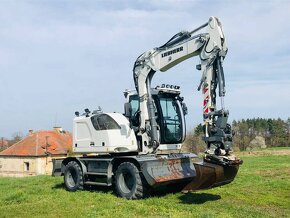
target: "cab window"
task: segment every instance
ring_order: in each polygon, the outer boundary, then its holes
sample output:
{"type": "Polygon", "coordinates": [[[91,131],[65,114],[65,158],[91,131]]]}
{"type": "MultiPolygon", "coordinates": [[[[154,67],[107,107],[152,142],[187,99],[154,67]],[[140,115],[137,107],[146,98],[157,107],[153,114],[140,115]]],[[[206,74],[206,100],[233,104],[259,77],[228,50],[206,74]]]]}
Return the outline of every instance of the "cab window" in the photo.
{"type": "Polygon", "coordinates": [[[165,143],[179,143],[182,139],[182,130],[181,126],[182,118],[180,114],[180,109],[175,99],[166,97],[160,97],[160,104],[162,115],[161,113],[162,117],[161,125],[163,126],[162,137],[162,142],[165,143]]]}
{"type": "Polygon", "coordinates": [[[96,115],[92,117],[91,118],[92,123],[95,129],[98,130],[108,130],[117,129],[121,129],[121,128],[118,124],[113,118],[106,114],[102,114],[100,115],[96,115]]]}
{"type": "Polygon", "coordinates": [[[139,109],[139,97],[136,95],[132,95],[134,96],[130,96],[130,100],[129,101],[131,105],[131,117],[132,119],[135,114],[139,109]]]}

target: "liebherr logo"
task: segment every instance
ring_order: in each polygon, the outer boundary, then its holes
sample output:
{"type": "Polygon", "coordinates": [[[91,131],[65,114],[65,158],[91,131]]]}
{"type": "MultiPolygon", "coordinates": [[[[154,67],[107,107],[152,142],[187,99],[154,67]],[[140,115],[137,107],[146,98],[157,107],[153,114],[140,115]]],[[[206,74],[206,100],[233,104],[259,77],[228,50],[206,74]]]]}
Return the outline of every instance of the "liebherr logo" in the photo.
{"type": "Polygon", "coordinates": [[[169,56],[169,55],[177,53],[183,51],[183,47],[179,47],[179,48],[174,49],[170,51],[166,52],[162,54],[161,55],[162,58],[169,56]]]}

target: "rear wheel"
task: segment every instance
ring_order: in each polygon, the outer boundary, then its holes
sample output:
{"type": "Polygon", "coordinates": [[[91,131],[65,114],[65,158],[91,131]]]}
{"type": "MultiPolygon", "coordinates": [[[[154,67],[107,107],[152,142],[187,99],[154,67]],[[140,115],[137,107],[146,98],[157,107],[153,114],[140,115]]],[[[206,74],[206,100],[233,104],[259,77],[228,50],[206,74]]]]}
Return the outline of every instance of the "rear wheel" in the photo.
{"type": "Polygon", "coordinates": [[[120,197],[128,199],[140,199],[146,197],[148,192],[148,185],[145,180],[142,176],[138,169],[133,163],[129,162],[124,162],[119,166],[115,173],[115,181],[114,187],[117,195],[120,197]]]}
{"type": "Polygon", "coordinates": [[[79,164],[75,161],[71,161],[66,165],[64,175],[64,181],[66,189],[73,192],[79,189],[83,189],[83,175],[82,170],[79,164]]]}

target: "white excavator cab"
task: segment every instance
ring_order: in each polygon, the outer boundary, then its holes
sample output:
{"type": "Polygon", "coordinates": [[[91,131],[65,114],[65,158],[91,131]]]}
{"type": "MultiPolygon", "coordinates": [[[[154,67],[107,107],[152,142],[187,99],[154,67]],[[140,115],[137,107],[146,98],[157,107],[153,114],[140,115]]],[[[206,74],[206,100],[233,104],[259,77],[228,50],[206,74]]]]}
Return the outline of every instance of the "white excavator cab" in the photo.
{"type": "MultiPolygon", "coordinates": [[[[180,90],[178,86],[168,85],[163,85],[151,89],[152,96],[154,101],[154,107],[155,119],[158,126],[158,137],[159,145],[156,150],[156,153],[171,153],[180,152],[182,142],[184,141],[186,132],[185,119],[185,113],[184,103],[182,103],[183,98],[180,95],[180,90]]],[[[131,126],[134,130],[136,134],[138,144],[140,148],[140,153],[146,152],[146,146],[142,140],[138,135],[140,123],[140,110],[139,106],[140,100],[136,91],[135,90],[131,91],[125,91],[125,96],[127,97],[127,101],[130,105],[129,108],[130,112],[127,114],[125,105],[125,116],[129,119],[131,126]]]]}
{"type": "MultiPolygon", "coordinates": [[[[132,152],[141,154],[143,153],[147,153],[146,146],[137,133],[139,131],[140,119],[139,98],[136,91],[126,91],[127,101],[129,105],[130,114],[125,111],[125,115],[118,113],[101,113],[103,112],[93,113],[87,112],[80,116],[78,114],[73,121],[73,152],[78,153],[95,153],[99,154],[104,153],[109,153],[132,152]]],[[[158,87],[151,90],[154,101],[155,113],[155,117],[158,128],[159,145],[155,153],[171,153],[180,152],[182,142],[184,141],[186,132],[183,103],[182,102],[183,98],[180,97],[180,90],[173,86],[168,88],[164,87],[158,87]]]]}

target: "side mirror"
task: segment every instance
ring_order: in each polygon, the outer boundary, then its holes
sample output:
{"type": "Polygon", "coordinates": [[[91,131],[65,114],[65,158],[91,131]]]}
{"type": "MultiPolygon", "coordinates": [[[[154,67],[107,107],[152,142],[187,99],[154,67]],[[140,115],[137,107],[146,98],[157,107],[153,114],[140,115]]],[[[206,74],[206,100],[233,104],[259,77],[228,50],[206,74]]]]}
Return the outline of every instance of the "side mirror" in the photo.
{"type": "Polygon", "coordinates": [[[132,111],[131,104],[128,102],[127,101],[124,105],[124,116],[128,118],[130,118],[132,115],[132,111]]]}
{"type": "Polygon", "coordinates": [[[182,103],[182,106],[183,114],[186,115],[188,114],[188,109],[185,103],[182,103]]]}

